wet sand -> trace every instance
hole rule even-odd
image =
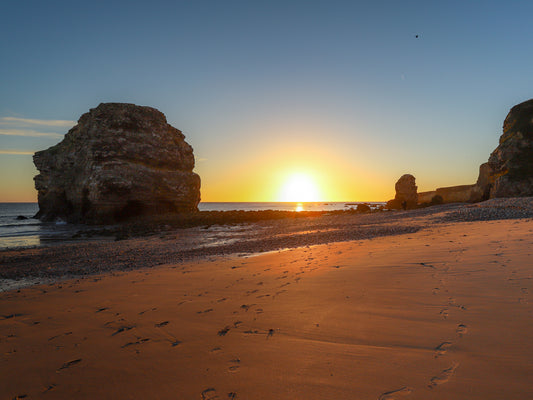
[[[0,369],[2,398],[105,399],[123,398],[230,399],[533,399],[533,346],[530,335],[533,330],[533,224],[530,218],[504,220],[439,223],[411,233],[307,246],[250,256],[220,255],[128,271],[118,271],[0,293]]]

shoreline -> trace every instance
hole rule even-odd
[[[163,264],[180,263],[220,256],[261,253],[308,246],[414,233],[439,224],[506,219],[533,218],[533,198],[492,199],[483,203],[469,204],[457,203],[405,211],[362,213],[339,212],[335,213],[312,212],[307,214],[283,212],[274,214],[276,219],[267,218],[268,214],[245,212],[246,218],[254,218],[243,223],[243,213],[214,212],[223,218],[209,219],[212,223],[207,226],[196,224],[190,228],[176,228],[176,223],[182,224],[181,216],[172,222],[165,215],[144,230],[144,235],[115,241],[105,238],[99,240],[92,238],[76,243],[57,244],[47,247],[37,247],[25,249],[0,250],[0,291],[17,289],[40,281],[48,283],[70,277],[79,277],[114,271],[126,271],[141,268],[153,268]],[[129,230],[130,226],[118,228]],[[227,215],[234,216],[228,220]]]
[[[136,237],[148,236],[165,230],[226,224],[249,223],[264,220],[275,219],[298,218],[309,216],[326,215],[331,212],[336,213],[353,213],[356,203],[337,202],[333,203],[229,203],[200,203],[198,212],[181,214],[177,213],[162,214],[153,216],[140,216],[121,223],[102,225],[78,224],[67,224],[60,220],[48,222],[33,218],[38,210],[38,203],[0,203],[0,249],[26,249],[54,245],[71,242],[75,243],[94,239],[121,240]],[[372,210],[380,209],[385,203],[360,203],[369,204]]]

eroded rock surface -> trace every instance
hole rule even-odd
[[[476,184],[439,188],[434,191],[423,192],[418,194],[418,202],[429,204],[435,196],[440,196],[443,203],[462,202],[479,202],[494,198],[515,197],[528,197],[533,196],[533,98],[513,107],[508,114],[503,124],[503,133],[500,138],[498,147],[491,154],[488,162],[480,165],[478,178]]]
[[[508,114],[503,124],[503,133],[500,138],[498,147],[491,153],[488,163],[491,170],[489,178],[490,190],[490,198],[507,197],[518,197],[533,196],[533,98],[513,107]]]
[[[395,198],[387,203],[387,208],[394,209],[401,209],[399,208],[408,209],[414,208],[417,206],[418,200],[416,181],[414,176],[410,174],[406,174],[401,176],[395,185],[395,189],[396,193]]]
[[[37,217],[43,220],[54,220],[59,218],[71,222],[98,223],[110,223],[134,216],[169,212],[196,211],[200,198],[200,177],[192,172],[195,162],[192,147],[186,142],[182,132],[168,124],[165,115],[154,108],[121,103],[103,103],[81,116],[77,125],[72,128],[60,143],[46,150],[36,152],[33,158],[39,173],[34,179],[38,194],[39,210]]]

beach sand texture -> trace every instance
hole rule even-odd
[[[226,256],[127,272],[119,272],[0,293],[0,398],[101,399],[444,399],[533,399],[533,284],[533,224],[527,219],[440,224],[414,233],[355,241],[318,245],[246,257]]]

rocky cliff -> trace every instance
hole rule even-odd
[[[63,141],[47,150],[36,152],[33,158],[39,173],[34,179],[38,194],[39,210],[37,217],[43,220],[54,220],[59,218],[71,222],[98,223],[110,223],[138,215],[168,212],[195,211],[200,200],[200,177],[192,172],[194,165],[193,149],[186,142],[182,132],[168,124],[164,114],[153,108],[121,103],[103,103],[81,116],[77,124],[65,136]]]
[[[459,202],[477,202],[487,200],[491,198],[510,197],[524,197],[533,196],[533,99],[532,99],[512,107],[503,124],[503,133],[500,138],[498,147],[491,153],[488,162],[480,165],[478,178],[476,184],[439,188],[434,191],[418,193],[418,203],[430,203],[438,195],[444,203]]]
[[[533,98],[513,107],[508,114],[503,124],[503,133],[500,138],[498,147],[491,153],[488,164],[491,170],[489,178],[490,190],[490,197],[516,197],[533,196]]]

